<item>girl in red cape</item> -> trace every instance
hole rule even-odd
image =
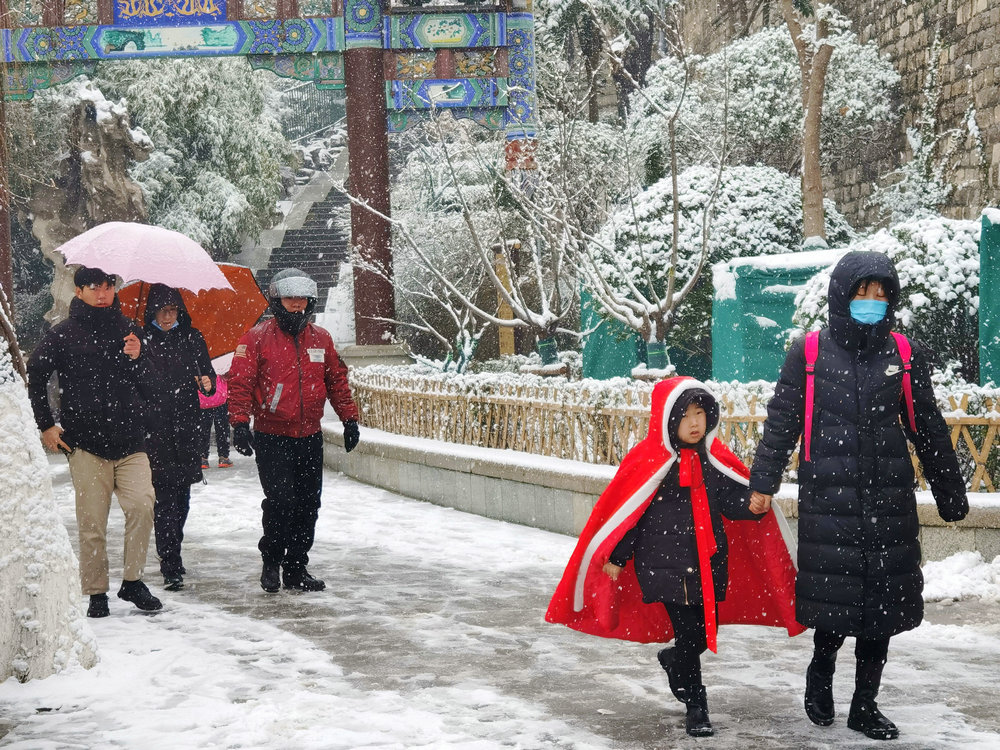
[[[707,648],[717,652],[717,624],[756,624],[783,627],[793,636],[803,631],[794,614],[795,567],[789,549],[790,530],[776,505],[762,516],[749,512],[748,468],[717,437],[720,420],[718,403],[705,384],[688,377],[675,377],[654,386],[648,436],[626,455],[612,481],[596,503],[547,610],[545,620],[598,636],[641,642],[667,642],[676,637],[676,645],[657,654],[675,697],[687,706],[686,732],[694,737],[712,735],[699,657]]]

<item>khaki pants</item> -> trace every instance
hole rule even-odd
[[[125,517],[123,580],[141,580],[146,560],[153,520],[155,498],[148,458],[145,453],[136,453],[117,460],[107,460],[78,448],[69,456],[69,467],[76,494],[76,513],[79,534],[80,572],[83,594],[88,595],[105,593],[109,588],[109,567],[106,546],[106,535],[112,492],[116,495]]]

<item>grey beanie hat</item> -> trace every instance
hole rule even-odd
[[[272,279],[268,288],[268,294],[270,298],[303,297],[314,299],[318,298],[317,283],[304,272],[295,268],[288,268],[277,273]]]

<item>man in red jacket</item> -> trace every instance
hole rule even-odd
[[[278,592],[282,582],[285,588],[306,591],[323,591],[325,583],[307,573],[308,553],[312,546],[322,490],[323,440],[320,423],[327,397],[344,425],[345,450],[350,451],[359,443],[358,411],[349,391],[347,369],[336,352],[329,332],[309,322],[318,299],[316,282],[299,269],[290,268],[276,273],[267,291],[274,318],[260,323],[243,336],[234,354],[229,381],[230,422],[233,428],[233,447],[242,455],[255,455],[265,500],[261,504],[263,533],[258,546],[264,559],[260,583],[265,592]],[[254,419],[254,431],[250,430],[250,417]]]

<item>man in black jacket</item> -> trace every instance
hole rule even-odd
[[[71,301],[68,319],[52,327],[35,350],[28,364],[29,394],[34,415],[46,449],[66,453],[76,493],[76,510],[80,547],[80,570],[83,593],[90,596],[88,617],[106,617],[109,613],[108,599],[109,579],[106,532],[112,492],[116,494],[125,516],[125,543],[123,578],[118,597],[150,612],[162,606],[141,580],[153,522],[154,496],[149,462],[144,447],[143,404],[138,390],[137,369],[141,346],[135,326],[122,315],[114,286],[115,278],[100,269],[81,267],[74,276],[76,298]],[[47,398],[47,386],[52,373],[58,373],[60,392],[59,424],[54,417]]]

